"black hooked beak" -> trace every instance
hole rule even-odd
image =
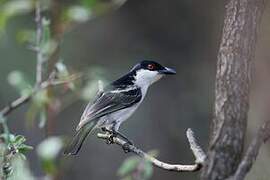
[[[172,75],[176,74],[176,71],[173,69],[166,67],[164,68],[166,69],[159,70],[159,73],[162,74],[168,75]]]

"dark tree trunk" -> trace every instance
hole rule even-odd
[[[262,15],[264,4],[264,0],[229,0],[226,6],[226,12],[224,24],[223,34],[218,55],[216,82],[214,118],[212,124],[212,132],[207,161],[206,162],[202,174],[202,180],[222,180],[231,176],[235,173],[243,154],[243,150],[247,121],[247,116],[249,109],[249,91],[251,70],[253,65],[252,60],[254,59],[256,39],[257,29],[259,23]]]

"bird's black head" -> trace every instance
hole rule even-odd
[[[132,68],[130,72],[112,83],[113,87],[123,87],[133,85],[135,84],[141,87],[145,87],[150,85],[157,81],[162,77],[166,75],[176,74],[175,70],[171,69],[172,68],[165,67],[158,63],[154,61],[143,60]]]
[[[135,72],[141,70],[151,71],[154,72],[158,72],[158,74],[162,74],[169,75],[176,74],[176,71],[170,68],[162,66],[162,65],[154,61],[153,61],[146,60],[142,61],[133,67],[131,71]]]

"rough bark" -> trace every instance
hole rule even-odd
[[[220,180],[228,178],[234,174],[242,157],[247,121],[247,116],[249,109],[249,94],[250,78],[252,66],[252,60],[254,59],[256,39],[257,29],[259,23],[262,15],[264,4],[264,0],[230,0],[227,4],[222,38],[218,55],[216,82],[214,116],[212,124],[212,132],[207,161],[206,162],[201,176],[203,180]]]

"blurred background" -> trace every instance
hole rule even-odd
[[[62,74],[81,74],[80,78],[73,83],[47,90],[44,94],[38,94],[33,101],[12,112],[7,118],[7,122],[10,132],[15,135],[24,135],[27,144],[35,148],[26,154],[26,160],[20,161],[14,165],[13,179],[40,179],[45,177],[53,180],[90,179],[94,180],[117,179],[129,180],[136,179],[172,180],[181,179],[190,180],[199,179],[199,173],[182,173],[168,172],[154,167],[134,157],[130,154],[124,154],[120,147],[113,145],[109,145],[92,135],[87,141],[77,157],[64,157],[59,151],[63,145],[64,140],[72,137],[81,114],[87,103],[95,94],[97,90],[97,81],[102,80],[105,84],[117,78],[129,70],[135,64],[144,59],[157,61],[164,65],[174,68],[177,72],[176,76],[166,77],[151,87],[145,101],[131,118],[122,125],[120,130],[134,141],[135,145],[146,151],[152,151],[160,160],[171,163],[192,164],[194,160],[185,135],[186,128],[192,128],[203,148],[207,149],[210,121],[212,116],[214,93],[215,68],[225,9],[225,1],[173,0],[168,1],[160,0],[75,0],[47,0],[41,2],[42,15],[44,19],[43,26],[48,32],[44,34],[46,53],[47,60],[44,64],[45,77],[55,65]],[[0,0],[0,107],[3,107],[25,93],[27,89],[35,84],[36,74],[36,53],[30,50],[31,44],[35,42],[35,1],[27,0]],[[269,71],[270,19],[270,8],[266,6],[266,11],[259,34],[258,49],[256,56],[256,67],[260,73],[254,87],[254,97],[256,97],[256,91],[268,83]],[[268,170],[270,159],[269,148],[266,144],[248,179],[252,180],[256,179],[267,180],[270,174]],[[252,136],[260,123],[253,117],[249,124],[248,138]],[[257,118],[256,108],[250,112]],[[22,174],[18,175],[21,170]]]

